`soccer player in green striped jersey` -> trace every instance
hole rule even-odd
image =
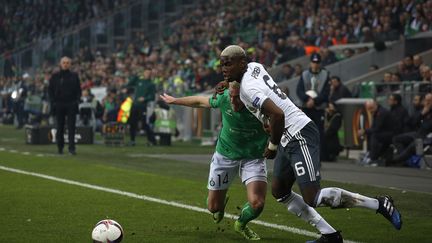
[[[249,240],[260,240],[259,236],[247,226],[248,222],[258,217],[262,212],[264,205],[267,187],[267,174],[266,161],[263,156],[263,152],[267,144],[268,135],[264,130],[261,122],[245,108],[239,97],[239,85],[234,83],[229,88],[219,92],[220,93],[212,97],[200,96],[192,96],[177,98],[165,94],[160,96],[166,103],[193,107],[214,108],[220,108],[222,115],[222,129],[219,135],[215,152],[211,160],[208,184],[208,210],[213,213],[214,222],[218,223],[222,220],[227,200],[228,200],[227,193],[229,187],[239,173],[243,184],[246,186],[248,202],[243,206],[240,217],[236,221],[234,225],[235,230]]]

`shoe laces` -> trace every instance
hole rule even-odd
[[[244,234],[248,237],[247,238],[251,239],[254,238],[259,238],[259,236],[252,230],[247,226],[245,226],[243,230]]]

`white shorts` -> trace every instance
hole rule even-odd
[[[263,181],[267,183],[267,174],[266,161],[264,158],[256,159],[250,159],[232,160],[222,155],[215,151],[211,161],[207,188],[210,190],[223,190],[228,189],[231,184],[235,178],[238,173],[243,184],[247,185],[249,183],[255,181]]]

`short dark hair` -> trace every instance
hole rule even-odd
[[[402,100],[402,98],[400,94],[398,94],[395,93],[390,95],[391,96],[396,100],[398,104],[401,104]]]
[[[331,79],[335,79],[336,80],[340,83],[341,83],[341,80],[339,76],[332,76]]]

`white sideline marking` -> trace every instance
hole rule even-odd
[[[194,206],[184,204],[165,200],[147,196],[119,190],[75,181],[61,178],[38,173],[21,170],[3,166],[0,165],[0,169],[6,171],[37,177],[59,182],[67,184],[74,185],[95,190],[102,191],[125,196],[132,198],[148,201],[171,206],[182,208],[194,211],[209,214],[211,214],[205,209]],[[259,220],[254,220],[249,223],[251,223],[292,233],[311,237],[316,238],[320,237],[320,235],[306,230],[300,229],[294,227],[290,227],[285,225],[280,225]],[[225,217],[232,219],[237,219],[238,216],[231,214],[225,213]],[[354,241],[344,240],[344,242],[349,243],[358,243]]]

